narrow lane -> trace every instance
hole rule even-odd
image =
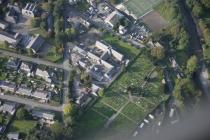
[[[18,58],[20,58],[22,60],[32,62],[37,64],[41,64],[54,67],[63,69],[68,70],[70,70],[70,68],[66,67],[64,67],[62,63],[60,64],[55,63],[41,59],[42,58],[35,58],[27,56],[20,54],[15,53],[4,50],[1,50],[0,48],[0,57],[7,56]]]

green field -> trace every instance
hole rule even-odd
[[[142,16],[153,9],[153,8],[161,2],[163,1],[161,0],[126,0],[123,4],[128,10],[129,11],[132,13],[138,18]]]

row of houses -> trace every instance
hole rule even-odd
[[[9,69],[17,71],[22,71],[26,73],[28,77],[29,76],[36,76],[40,77],[46,81],[46,82],[51,83],[53,78],[54,78],[55,74],[53,72],[49,72],[45,70],[43,70],[39,68],[35,68],[35,64],[34,66],[33,64],[21,61],[18,59],[10,59],[7,63],[6,68]]]
[[[71,55],[72,64],[76,66],[78,66],[84,69],[95,79],[100,82],[104,81],[108,81],[112,79],[112,77],[116,74],[117,70],[123,62],[125,56],[115,50],[110,46],[105,44],[100,41],[96,41],[95,45],[92,46],[86,49],[80,48],[82,47],[75,46],[72,50],[70,55]]]
[[[19,43],[23,40],[23,36],[19,33],[11,33],[4,31],[0,31],[0,41],[3,42],[7,42],[9,44],[11,48],[16,48]],[[39,52],[44,44],[45,42],[44,38],[42,37],[38,34],[34,35],[36,36],[31,36],[30,39],[27,44],[26,43],[24,47],[27,49],[31,49],[32,50],[34,54],[39,53]]]
[[[51,98],[51,92],[44,91],[40,91],[38,90],[34,91],[30,88],[23,86],[18,87],[15,83],[11,83],[3,81],[2,81],[0,85],[0,88],[5,92],[9,91],[10,92],[15,93],[19,95],[30,97],[37,99],[38,99],[44,102],[48,102]]]

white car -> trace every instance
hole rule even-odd
[[[140,128],[143,128],[144,127],[144,123],[140,123],[142,124],[138,127]]]
[[[146,123],[148,123],[150,122],[146,119],[144,119],[145,124]]]
[[[154,120],[154,116],[150,114],[148,115],[150,119]]]

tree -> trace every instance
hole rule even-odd
[[[197,4],[194,4],[192,11],[194,16],[199,17],[202,15],[203,15],[204,11],[201,4],[198,2],[195,3]]]
[[[9,47],[9,43],[6,41],[4,41],[3,44],[4,48],[8,48]]]
[[[61,138],[63,134],[64,128],[62,124],[56,121],[50,128],[53,134],[55,134],[55,135],[57,139]]]
[[[19,120],[26,120],[30,118],[31,116],[27,110],[23,108],[21,108],[17,110],[16,114],[16,118]]]
[[[151,50],[151,55],[156,58],[159,59],[163,59],[165,56],[164,48],[162,47],[153,47]]]
[[[194,73],[197,69],[198,67],[198,60],[196,56],[194,55],[190,57],[187,62],[187,72],[190,74]]]
[[[40,24],[40,28],[42,29],[46,29],[46,22],[44,21],[43,20]]]
[[[65,31],[66,37],[67,35],[68,40],[71,40],[77,36],[77,31],[73,28],[67,28]]]
[[[200,0],[203,5],[207,8],[210,8],[210,1],[208,0]]]
[[[91,86],[91,82],[92,80],[90,75],[84,72],[82,72],[80,76],[80,80],[83,85],[86,86],[90,87]]]
[[[72,103],[67,103],[69,104],[65,104],[64,107],[63,112],[64,110],[64,115],[68,115],[72,112],[73,106],[72,108]]]
[[[105,96],[104,95],[104,89],[100,89],[98,92],[98,95],[101,97]]]

